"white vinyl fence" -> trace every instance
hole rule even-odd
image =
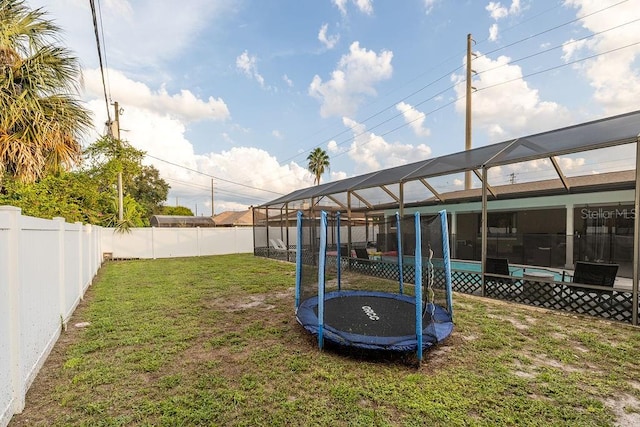
[[[100,267],[104,257],[119,258],[164,258],[253,252],[253,228],[153,228],[133,229],[128,233],[117,233],[112,229],[88,225],[66,223],[61,217],[49,220],[23,216],[19,208],[0,205],[0,427],[6,427],[13,414],[23,411],[27,391],[60,335],[63,327],[74,311]]]
[[[104,229],[102,237],[102,249],[105,255],[114,259],[149,258],[167,258],[214,255],[238,253],[253,253],[253,227],[181,228],[153,228],[134,228],[127,233],[120,233],[110,229]]]
[[[23,216],[19,208],[0,205],[0,426],[6,426],[14,413],[22,411],[27,391],[60,335],[63,325],[69,318],[78,304],[101,265],[101,236],[102,228],[78,223],[70,224],[59,218],[48,220]]]

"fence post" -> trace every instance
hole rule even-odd
[[[24,381],[22,381],[21,344],[21,336],[22,326],[20,322],[20,314],[21,300],[19,267],[20,263],[21,208],[9,206],[0,206],[0,212],[6,213],[9,219],[8,224],[8,250],[6,255],[7,267],[6,275],[8,287],[9,327],[10,365],[10,374],[13,408],[13,413],[19,413],[24,409],[26,389]]]
[[[65,246],[65,219],[61,217],[53,217],[53,221],[57,222],[58,228],[58,268],[59,274],[58,272],[59,307],[60,315],[63,322],[63,328],[66,323],[66,308],[65,299],[66,301],[65,292]]]
[[[77,263],[78,269],[77,273],[78,287],[78,293],[80,300],[83,300],[84,293],[83,290],[83,264],[84,260],[83,247],[83,228],[81,222],[77,222],[73,223],[77,226],[77,242],[78,256]]]
[[[198,225],[196,233],[197,247],[197,256],[200,257],[201,255],[201,231],[203,230]]]
[[[86,277],[87,282],[83,284],[83,295],[85,290],[93,281],[94,264],[93,247],[92,241],[93,231],[91,224],[87,224],[82,226],[83,233],[87,235],[86,239],[83,237],[83,259],[85,259],[84,263],[88,266],[87,271],[88,273]],[[87,245],[84,245],[85,241]]]

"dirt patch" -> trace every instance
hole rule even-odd
[[[616,425],[622,427],[634,427],[640,425],[640,401],[635,397],[628,394],[622,394],[616,398],[612,398],[604,400],[604,404],[612,410],[616,416]]]
[[[250,294],[239,297],[217,298],[212,298],[202,302],[203,306],[209,309],[218,310],[226,312],[234,312],[252,309],[260,311],[267,311],[272,310],[281,304],[283,300],[293,301],[294,295],[294,288],[290,288],[285,291],[273,293],[261,294]]]

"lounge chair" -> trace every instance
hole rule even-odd
[[[364,247],[355,247],[357,248],[352,248],[352,252],[355,252],[355,259],[350,257],[350,265],[365,272],[372,268],[373,263],[372,262],[367,251]]]
[[[366,261],[370,260],[370,258],[368,252],[365,248],[359,248],[355,247],[354,250],[356,254],[356,258],[361,259],[368,260]]]
[[[287,249],[283,242],[279,239],[270,239],[271,246],[275,249],[281,251],[286,251]]]
[[[282,239],[279,238],[275,239],[275,240],[279,247],[279,249],[285,250],[289,250],[289,247],[284,243]]]
[[[493,296],[508,297],[512,292],[511,288],[514,280],[509,277],[500,277],[503,276],[511,276],[508,260],[507,258],[495,258],[487,257],[485,261],[485,292],[487,296]]]
[[[574,273],[570,283],[593,285],[609,288],[608,289],[585,287],[580,286],[568,285],[570,302],[573,295],[579,295],[583,297],[587,294],[596,296],[597,302],[600,304],[606,302],[604,297],[608,296],[607,301],[613,294],[613,288],[619,265],[617,264],[610,264],[591,262],[578,261],[575,265]],[[563,273],[563,280],[564,282],[565,273]]]

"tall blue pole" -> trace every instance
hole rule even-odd
[[[317,294],[318,302],[318,345],[321,350],[323,347],[323,337],[324,315],[325,275],[326,253],[327,221],[327,215],[325,211],[321,211],[320,232],[320,245],[318,257],[318,296]]]
[[[299,306],[300,302],[301,291],[302,273],[302,229],[303,215],[302,211],[297,211],[297,228],[296,251],[296,273],[295,296],[295,304],[296,310]]]
[[[397,243],[397,259],[398,263],[399,285],[399,289],[400,295],[404,293],[403,263],[402,246],[402,235],[400,215],[397,211],[395,215],[396,217]]]
[[[341,259],[341,249],[340,218],[340,212],[338,211],[336,215],[337,227],[337,289],[341,291],[341,264],[342,266]]]
[[[422,249],[421,234],[420,213],[416,211],[415,216],[415,291],[416,327],[417,349],[417,357],[420,362],[422,360],[423,352],[422,346],[423,340],[422,309]]]

